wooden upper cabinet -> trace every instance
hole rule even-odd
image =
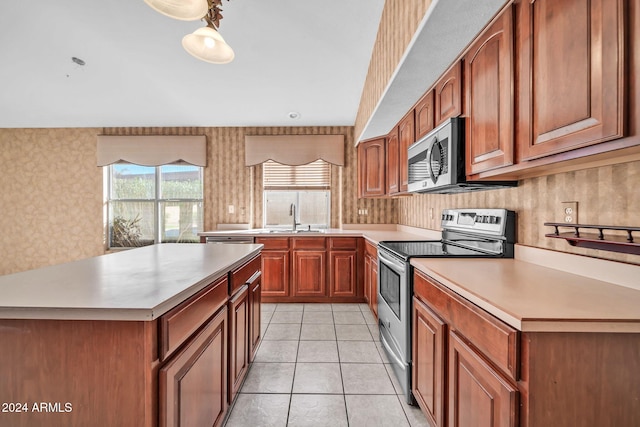
[[[514,79],[513,52],[513,10],[510,6],[502,14],[473,44],[463,59],[464,64],[466,113],[466,174],[470,175],[499,167],[514,164],[514,110],[513,83]]]
[[[408,147],[415,142],[415,123],[414,110],[411,110],[400,122],[398,126],[399,148],[399,193],[407,192],[408,186]]]
[[[386,194],[392,194],[400,192],[400,159],[399,157],[400,153],[399,136],[398,127],[396,126],[387,137],[386,154],[386,165],[387,185]]]
[[[528,160],[610,140],[623,136],[624,98],[624,0],[537,0],[521,2],[518,7],[518,91],[519,95],[518,136],[519,160]]]
[[[385,137],[359,143],[358,149],[358,163],[359,197],[369,197],[384,196],[386,192],[385,161]]]
[[[452,117],[456,117],[462,114],[462,67],[461,62],[457,62],[444,74],[436,84],[434,89],[435,103],[435,127],[447,120]]]
[[[434,90],[430,90],[417,102],[415,109],[415,137],[416,141],[423,137],[434,128],[434,113],[435,107]]]

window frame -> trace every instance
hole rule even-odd
[[[153,245],[164,243],[174,243],[172,242],[162,242],[161,223],[162,219],[161,204],[170,202],[200,203],[203,211],[204,209],[204,167],[190,164],[168,164],[155,166],[131,165],[152,168],[154,171],[154,198],[142,199],[129,199],[113,198],[113,166],[131,164],[126,162],[117,162],[104,167],[106,179],[105,194],[105,212],[106,234],[105,242],[108,250],[124,250],[136,248],[132,246],[123,247],[111,245],[112,235],[111,231],[112,223],[112,219],[110,216],[110,206],[111,202],[139,203],[153,203],[154,211],[153,216],[154,220],[153,229]],[[202,198],[160,198],[162,175],[161,168],[168,166],[188,166],[197,168],[201,185],[201,190]],[[202,216],[202,227],[204,226],[204,211]]]

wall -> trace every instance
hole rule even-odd
[[[207,135],[208,165],[205,169],[205,207],[204,229],[213,230],[218,223],[250,223],[254,226],[262,226],[261,169],[244,167],[244,135],[345,134],[345,166],[332,168],[332,225],[336,227],[343,223],[386,223],[396,221],[395,205],[386,201],[357,199],[357,161],[354,148],[353,127],[308,127],[220,128],[175,127],[171,128],[4,129],[0,129],[0,231],[0,275],[104,254],[102,190],[103,186],[102,169],[96,166],[96,138],[97,134],[112,135]],[[357,216],[358,209],[368,209],[369,216]],[[229,214],[227,207],[234,204],[235,214]]]

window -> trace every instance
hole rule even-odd
[[[109,228],[108,239],[108,247],[113,248],[145,246],[156,243],[183,242],[200,242],[197,233],[203,229],[203,167],[187,165],[167,165],[155,167],[140,166],[127,163],[118,163],[107,166],[107,211]]]
[[[291,228],[293,223],[292,206],[295,206],[296,222],[303,228],[328,228],[330,223],[330,164],[320,160],[308,164],[297,166],[289,166],[271,161],[263,163],[264,208],[264,215],[263,226],[269,228]]]

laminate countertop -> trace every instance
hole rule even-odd
[[[225,275],[259,253],[263,245],[255,244],[208,245],[202,244],[163,244],[148,246],[13,274],[0,276],[0,318],[7,319],[116,320],[133,321],[147,321],[155,319],[196,293],[215,280]]]
[[[520,331],[553,332],[627,332],[640,333],[640,291],[635,289],[515,259],[451,259],[439,258],[419,259],[411,259],[411,265],[461,296]],[[637,273],[640,278],[640,266]]]

